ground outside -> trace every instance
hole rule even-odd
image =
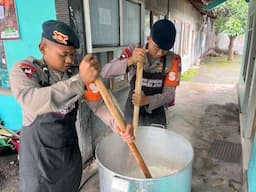
[[[195,74],[188,78],[185,78],[177,89],[176,100],[176,104],[167,111],[168,121],[168,129],[172,130],[179,134],[183,135],[192,144],[194,151],[192,186],[192,192],[237,192],[241,191],[242,179],[241,149],[239,127],[239,113],[236,83],[237,84],[239,77],[240,63],[241,57],[236,56],[233,62],[227,62],[225,57],[211,57],[204,60],[195,70]],[[18,177],[18,162],[16,153],[5,152],[0,155],[0,192],[19,192]],[[85,192],[100,192],[97,165],[95,161],[83,171],[80,191]]]

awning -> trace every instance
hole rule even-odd
[[[217,6],[226,1],[227,0],[214,0],[214,1],[210,3],[206,6],[203,7],[203,10],[208,11],[212,9]],[[246,0],[244,1],[248,2],[251,0]]]
[[[216,0],[210,3],[206,6],[203,7],[203,10],[208,11],[212,9],[222,3],[226,1],[227,0]]]

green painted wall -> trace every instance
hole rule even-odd
[[[19,105],[16,101],[14,97],[12,95],[6,96],[8,95],[0,95],[0,107],[1,105],[0,112],[0,119],[2,119],[4,121],[4,125],[9,128],[13,130],[17,130],[20,129],[22,122],[22,115],[21,110]]]
[[[252,155],[250,161],[248,173],[248,186],[249,186],[248,188],[249,192],[256,192],[256,136],[254,139],[254,143],[252,151]]]
[[[256,192],[256,137],[255,137],[253,146],[252,153],[249,165],[248,172],[248,192]]]
[[[248,192],[256,192],[256,135],[254,139],[252,153],[249,165],[248,174]],[[253,11],[255,15],[256,4],[256,0],[251,0],[249,4],[249,13],[253,13]],[[254,32],[254,37],[256,37],[256,35]]]
[[[41,26],[43,21],[50,19],[56,19],[55,0],[34,1],[36,0],[16,0],[16,8],[19,27],[20,35],[20,39],[16,40],[5,40],[4,45],[7,63],[9,72],[16,61],[25,59],[27,56],[41,57],[38,49],[38,45],[41,37],[41,32],[42,28]],[[21,110],[19,106],[14,99],[10,94],[0,94],[0,117],[4,122],[6,127],[11,129],[16,130],[20,129],[22,125],[22,119]]]

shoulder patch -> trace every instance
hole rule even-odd
[[[132,56],[132,52],[130,51],[131,50],[127,48],[123,50],[119,58],[120,60],[128,58]]]
[[[179,70],[180,73],[181,71],[181,57],[179,55],[175,55],[175,57]]]
[[[176,59],[178,63],[181,63],[181,57],[180,56],[175,54],[174,58]]]
[[[21,63],[20,66],[20,68],[23,72],[28,78],[31,78],[34,73],[36,72],[36,68],[33,66],[29,64],[25,63]]]

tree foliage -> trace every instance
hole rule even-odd
[[[226,34],[229,36],[235,37],[244,34],[245,32],[248,16],[248,5],[245,0],[227,0],[222,4],[216,8],[215,8],[219,15],[215,22],[215,26],[218,31]]]
[[[234,55],[233,53],[234,41],[237,36],[242,35],[245,33],[248,17],[248,5],[245,0],[227,0],[227,1],[216,8],[215,8],[219,16],[218,17],[215,22],[215,27],[217,31],[217,32],[221,32],[228,35],[230,40],[229,44],[228,53],[228,60],[232,60]]]

